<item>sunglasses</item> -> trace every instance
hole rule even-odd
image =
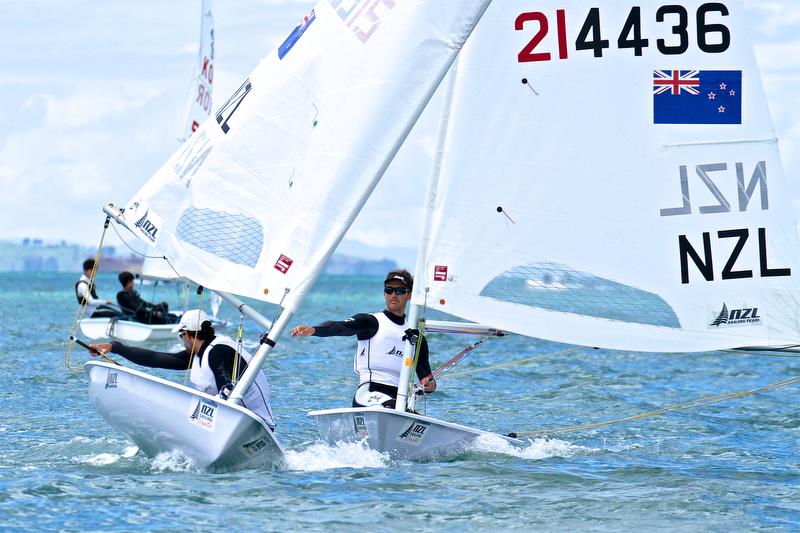
[[[400,296],[404,295],[411,292],[411,289],[402,287],[388,287],[388,286],[384,288],[384,293],[388,295],[396,294]]]

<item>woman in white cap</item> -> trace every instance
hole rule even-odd
[[[406,320],[405,310],[413,287],[413,277],[406,269],[398,269],[388,273],[384,283],[385,311],[372,314],[357,314],[343,321],[326,321],[314,327],[303,325],[292,328],[291,336],[357,336],[358,342],[354,359],[354,369],[359,378],[359,386],[353,398],[353,407],[365,407],[375,405],[391,408],[395,406],[405,343],[406,330],[411,327]],[[423,336],[421,340],[419,358],[416,368],[416,372],[426,394],[436,389],[429,362],[427,342]]]
[[[110,353],[119,354],[134,363],[147,367],[180,370],[190,369],[190,381],[193,387],[209,394],[216,395],[223,391],[225,398],[232,388],[234,363],[237,357],[237,343],[226,336],[216,335],[210,319],[201,309],[186,311],[172,330],[179,335],[185,349],[176,353],[162,352],[126,345],[118,342],[90,344],[90,354],[95,355]],[[256,379],[243,396],[243,406],[262,418],[270,429],[274,431],[275,423],[270,402],[271,390],[265,374],[260,370]],[[242,348],[237,366],[237,380],[242,376],[251,358],[250,354]]]

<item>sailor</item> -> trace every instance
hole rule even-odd
[[[211,394],[227,398],[233,388],[233,376],[235,367],[237,380],[243,375],[251,358],[250,354],[243,349],[239,350],[235,341],[225,336],[216,335],[210,319],[206,313],[199,309],[186,311],[172,330],[179,335],[185,349],[176,353],[160,352],[142,348],[129,346],[118,342],[90,344],[90,353],[95,356],[108,353],[118,354],[135,363],[146,367],[179,370],[190,368],[190,382],[195,389]],[[255,380],[242,397],[243,406],[261,418],[270,429],[274,431],[275,423],[271,407],[271,389],[265,374],[260,369]]]
[[[158,304],[153,304],[144,300],[134,288],[134,276],[131,272],[123,271],[118,276],[119,281],[122,286],[122,290],[117,293],[117,302],[124,312],[133,316],[136,321],[148,324],[164,324],[171,323],[178,319],[176,314],[173,318],[168,311],[168,305],[165,301]]]
[[[291,329],[291,336],[315,336],[320,337],[356,335],[358,340],[354,361],[354,369],[359,378],[359,386],[353,398],[353,407],[363,407],[379,405],[389,408],[395,407],[407,331],[410,327],[406,320],[405,309],[411,297],[413,278],[407,270],[400,269],[389,272],[384,282],[385,311],[372,314],[357,314],[343,321],[326,321],[316,326],[299,325]],[[436,389],[436,383],[432,375],[429,362],[427,342],[423,336],[420,341],[420,351],[416,372],[425,393],[430,393]]]
[[[79,304],[83,304],[84,298],[86,302],[85,315],[91,318],[98,318],[119,316],[119,311],[105,306],[112,303],[112,301],[99,298],[96,291],[96,286],[90,282],[91,275],[95,265],[95,260],[90,258],[83,261],[83,273],[79,280],[75,283],[75,293]]]

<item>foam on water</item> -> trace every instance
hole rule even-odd
[[[173,451],[159,453],[149,461],[152,470],[156,472],[203,472],[204,470],[196,464],[193,460],[182,453],[178,450],[171,450]]]
[[[478,437],[473,447],[475,451],[503,454],[524,459],[538,460],[553,457],[570,457],[577,453],[592,450],[588,448],[557,439],[540,438],[533,440],[522,446],[516,445],[496,435],[487,434]]]
[[[286,470],[309,471],[315,471],[342,468],[379,468],[387,466],[390,461],[388,454],[383,454],[367,447],[365,441],[354,443],[337,442],[334,446],[319,442],[315,442],[303,450],[294,451],[286,450]]]
[[[89,464],[95,466],[103,466],[116,463],[122,459],[128,459],[133,457],[139,450],[139,448],[135,446],[128,446],[120,454],[105,452],[94,455],[87,455],[75,457],[75,460],[80,463]]]

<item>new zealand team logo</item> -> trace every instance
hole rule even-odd
[[[717,327],[715,328],[733,326],[761,324],[761,318],[758,314],[758,308],[754,307],[746,307],[728,310],[727,305],[723,303],[722,309],[715,319],[709,324],[708,328]]]
[[[190,421],[196,425],[208,431],[213,431],[215,426],[216,418],[217,404],[210,400],[201,397],[198,402],[190,414]]]
[[[149,213],[148,209],[141,218],[137,220],[134,225],[146,238],[152,242],[156,242],[158,230],[161,224],[160,220],[153,220],[157,217],[152,216],[148,217]]]
[[[356,438],[362,439],[368,437],[369,435],[365,418],[363,415],[354,415],[353,420],[354,427],[353,427]]]
[[[417,445],[421,442],[430,426],[430,423],[415,420],[411,422],[407,429],[406,429],[398,435],[397,439],[412,444]]]

